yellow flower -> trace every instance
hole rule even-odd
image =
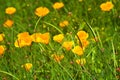
[[[24,67],[26,71],[30,71],[30,69],[31,69],[33,65],[30,63],[26,63],[25,65],[24,63]]]
[[[109,11],[115,6],[111,3],[113,2],[107,1],[106,3],[102,3],[100,6],[101,10],[104,11]]]
[[[51,55],[56,62],[60,62],[64,57],[64,55],[61,55],[53,54]]]
[[[3,55],[5,51],[5,47],[2,45],[0,45],[0,55]]]
[[[13,25],[14,21],[8,19],[8,20],[5,21],[3,25],[4,27],[11,28]]]
[[[82,66],[85,64],[86,64],[86,59],[84,58],[80,58],[82,59],[78,59],[77,58],[76,63]]]
[[[62,47],[63,47],[67,50],[69,51],[69,49],[70,51],[73,45],[73,41],[65,41],[67,42],[63,42]]]
[[[18,39],[16,40],[14,44],[16,46],[14,47],[19,47],[30,46],[32,42],[32,39],[28,32],[22,32],[24,33],[19,33],[18,35]]]
[[[53,8],[55,9],[59,9],[65,6],[64,5],[62,2],[57,2],[53,4]]]
[[[3,41],[5,36],[3,33],[1,34],[0,35],[0,41]]]
[[[60,34],[53,36],[53,40],[59,43],[61,43],[64,38],[64,35],[63,34]]]
[[[37,9],[36,7],[35,13],[37,16],[42,17],[46,15],[50,12],[48,8],[44,7],[38,7]]]
[[[40,42],[46,44],[48,44],[49,43],[50,35],[48,32],[43,34],[39,33],[35,33],[31,35],[33,41],[36,42]]]
[[[60,21],[59,26],[62,27],[68,26],[69,22],[67,20],[65,20],[61,22]]]
[[[79,0],[79,2],[82,2],[84,0]]]
[[[83,55],[83,49],[79,46],[75,46],[72,50],[72,52],[80,56],[81,55]]]
[[[79,31],[77,34],[77,35],[80,40],[84,40],[88,38],[89,35],[87,35],[89,34],[84,31]]]
[[[10,15],[15,13],[16,12],[16,8],[12,7],[8,7],[7,9],[6,7],[5,13]]]

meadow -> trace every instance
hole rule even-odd
[[[120,38],[120,1],[118,0],[9,0],[0,0],[0,31],[0,80],[119,80],[120,78]]]

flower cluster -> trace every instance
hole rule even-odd
[[[87,39],[88,39],[89,35],[85,31],[81,30],[82,31],[77,32],[75,39],[76,37],[77,39],[77,41],[72,41],[75,40],[76,40],[76,39],[69,40],[65,39],[64,40],[65,36],[65,35],[61,33],[62,34],[57,34],[52,37],[53,41],[59,43],[60,43],[60,49],[63,49],[63,51],[65,50],[71,53],[74,53],[75,55],[82,56],[84,53],[85,48],[88,46],[89,42]],[[44,33],[36,32],[31,34],[28,32],[20,32],[22,33],[18,33],[17,38],[14,43],[14,46],[20,48],[27,46],[31,46],[33,44],[31,43],[36,43],[49,44],[50,40],[50,33],[48,32]],[[46,7],[39,7],[35,9],[34,14],[39,17],[43,17],[49,14],[50,12],[50,10]],[[56,54],[52,54],[51,57],[52,57],[54,61],[59,62],[65,57],[63,54],[59,54],[55,53]],[[7,19],[3,24],[4,27],[11,28],[13,26],[14,22],[13,20],[9,19]],[[7,9],[6,7],[5,13],[11,16],[13,14],[16,12],[16,8],[12,7],[8,7]],[[64,7],[64,4],[61,2],[58,2],[54,3],[52,7],[57,10],[58,10]],[[62,28],[69,26],[69,21],[67,20],[63,20],[58,23],[58,25]],[[26,71],[30,71],[33,66],[32,63],[26,63],[22,66],[24,67]],[[80,58],[82,59],[76,59],[75,62],[80,65],[84,65],[86,62],[85,58]],[[3,55],[5,51],[5,47],[2,45],[0,45],[0,55]],[[0,41],[3,41],[5,36],[4,34],[0,34]],[[105,11],[106,10],[108,11],[108,9],[107,7],[107,9],[101,9]],[[106,2],[106,4],[108,8],[108,2],[107,4]],[[101,6],[106,7],[106,6],[101,5]],[[110,9],[112,9],[113,5],[111,8],[109,8]],[[78,42],[79,43],[76,43],[74,42]],[[37,25],[37,22],[36,23]]]
[[[13,20],[9,19],[7,19],[3,24],[4,27],[11,28],[13,26],[14,22]],[[5,13],[9,15],[11,15],[15,13],[16,12],[16,8],[12,7],[8,7],[5,9]]]
[[[38,42],[46,44],[50,43],[49,42],[50,36],[51,35],[47,32],[43,34],[39,33],[35,33],[31,35],[33,43],[34,42],[40,43]]]
[[[3,55],[6,49],[4,45],[0,45],[0,56]],[[0,36],[0,42],[2,42],[4,40],[5,34],[1,33]]]
[[[20,33],[16,36],[19,38],[15,41],[15,44],[14,42],[15,47],[20,47],[29,46],[33,43],[32,42],[40,43],[38,42],[42,43],[47,44],[49,43],[49,40],[50,36],[48,32],[44,33],[45,34],[38,33],[34,33],[31,35],[27,32],[22,32],[24,33]]]
[[[73,53],[77,54],[78,55],[83,55],[83,53],[84,49],[88,46],[89,42],[87,39],[88,37],[88,33],[87,33],[84,31],[79,31],[77,34],[77,40],[79,45],[75,46],[73,50],[72,48]]]

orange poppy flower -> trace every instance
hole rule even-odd
[[[7,9],[6,7],[5,13],[11,15],[15,13],[16,12],[16,8],[12,7],[8,7]]]
[[[35,13],[37,16],[42,17],[46,15],[50,12],[48,8],[44,7],[38,7],[37,9],[36,7]]]
[[[83,49],[79,46],[75,46],[72,50],[72,52],[80,56],[83,55]]]
[[[100,6],[101,10],[104,11],[109,11],[115,6],[111,3],[113,2],[107,1],[106,3],[102,3]]]
[[[85,39],[83,39],[83,41],[82,39],[80,43],[78,39],[77,42],[78,40],[78,44],[81,43],[83,48],[85,48],[89,45],[89,41]]]
[[[5,21],[3,25],[4,27],[11,28],[13,26],[14,22],[14,21],[8,19],[8,20]]]
[[[0,45],[0,55],[3,55],[5,51],[5,47],[2,45]]]
[[[63,34],[60,34],[53,36],[53,40],[59,43],[61,43],[64,38],[64,35]]]
[[[62,47],[63,47],[67,50],[69,51],[69,49],[70,51],[74,43],[72,42],[74,41],[65,41],[64,43],[63,41]]]
[[[84,31],[79,31],[77,34],[77,35],[80,40],[84,40],[88,38],[89,35],[87,35],[89,34]]]
[[[55,9],[59,9],[65,6],[64,5],[62,2],[57,2],[53,4],[53,8]]]
[[[32,39],[28,32],[22,32],[24,33],[19,33],[18,35],[18,39],[16,40],[14,44],[16,46],[14,47],[19,47],[30,46],[32,42]]]
[[[62,27],[68,26],[69,22],[67,20],[65,20],[61,22],[60,21],[59,26]]]

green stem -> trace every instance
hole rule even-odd
[[[111,40],[112,46],[113,54],[114,66],[115,70],[114,71],[115,77],[116,75],[116,69],[118,65],[117,64],[115,53],[115,48],[114,47],[113,40]]]
[[[100,38],[100,36],[98,32],[99,31],[95,31],[97,32],[98,39],[100,43],[101,48],[103,48],[103,46],[102,42]]]
[[[43,51],[45,51],[45,49],[42,44],[39,43],[38,45],[41,47],[40,50],[42,48]]]
[[[69,75],[72,80],[74,80],[69,72],[59,63],[60,67],[62,67],[67,74]]]
[[[3,73],[8,75],[11,76],[17,80],[19,80],[19,79],[10,73],[0,70],[0,73]]]
[[[41,18],[40,16],[36,23],[34,29],[35,32],[36,30],[37,26]]]
[[[90,24],[85,20],[84,19],[85,22],[88,26],[92,32],[93,35],[96,40],[97,37],[95,33],[95,32]]]
[[[56,29],[57,30],[62,34],[64,33],[58,28],[52,24],[44,21],[44,23],[49,25]]]

